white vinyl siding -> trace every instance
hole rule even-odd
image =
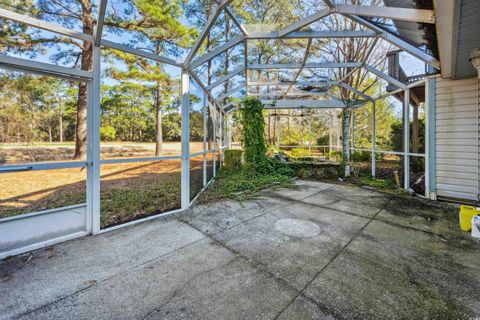
[[[477,200],[478,188],[479,156],[478,152],[479,136],[479,112],[478,99],[479,93],[477,79],[473,78],[462,80],[452,80],[437,78],[436,86],[436,184],[437,196],[473,200]]]

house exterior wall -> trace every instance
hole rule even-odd
[[[435,120],[436,164],[436,189],[437,197],[444,197],[478,201],[479,191],[479,90],[477,77],[461,80],[454,80],[437,78],[435,94],[436,100]]]

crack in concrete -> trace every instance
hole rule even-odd
[[[19,314],[14,317],[14,319],[17,319],[35,312],[48,307],[60,301],[64,300],[68,298],[84,291],[90,288],[104,283],[114,278],[148,265],[154,262],[179,250],[181,250],[207,239],[209,237],[204,237],[202,238],[183,246],[176,249],[155,257],[133,267],[120,272],[104,279],[97,281],[75,291],[59,297],[49,302],[35,308],[26,311]]]
[[[327,267],[347,248],[365,229],[375,218],[384,208],[381,208],[372,218],[371,217],[367,223],[363,226],[359,230],[341,249],[337,251],[333,257],[323,266],[305,286],[300,290],[298,295],[291,300],[277,315],[274,320],[278,319],[283,313],[299,296],[306,297],[313,302],[319,307],[322,306],[318,302],[304,294],[304,292],[308,287]],[[329,310],[330,308],[323,306],[321,310],[325,308],[328,313],[336,318],[340,317],[338,316],[334,310]]]
[[[237,257],[233,257],[233,258],[228,261],[228,262],[224,264],[204,271],[192,276],[180,287],[174,290],[166,300],[166,301],[146,314],[142,319],[143,320],[153,313],[159,311],[169,303],[180,293],[195,280],[200,277],[202,276],[223,268],[228,266],[234,262],[239,258]]]

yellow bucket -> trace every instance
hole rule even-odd
[[[479,214],[480,214],[480,210],[475,207],[462,205],[460,209],[459,217],[460,223],[460,227],[462,231],[466,231],[467,232],[471,230],[471,222],[473,217]]]

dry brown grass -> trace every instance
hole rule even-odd
[[[132,220],[180,208],[180,189],[181,167],[180,160],[162,160],[164,161],[143,162],[101,165],[101,226],[105,227],[123,223]],[[2,174],[2,179],[0,183],[0,217],[5,217],[82,203],[86,202],[86,170],[73,168],[43,171],[33,171]],[[203,186],[203,157],[191,158],[191,182],[193,191],[192,198]]]

